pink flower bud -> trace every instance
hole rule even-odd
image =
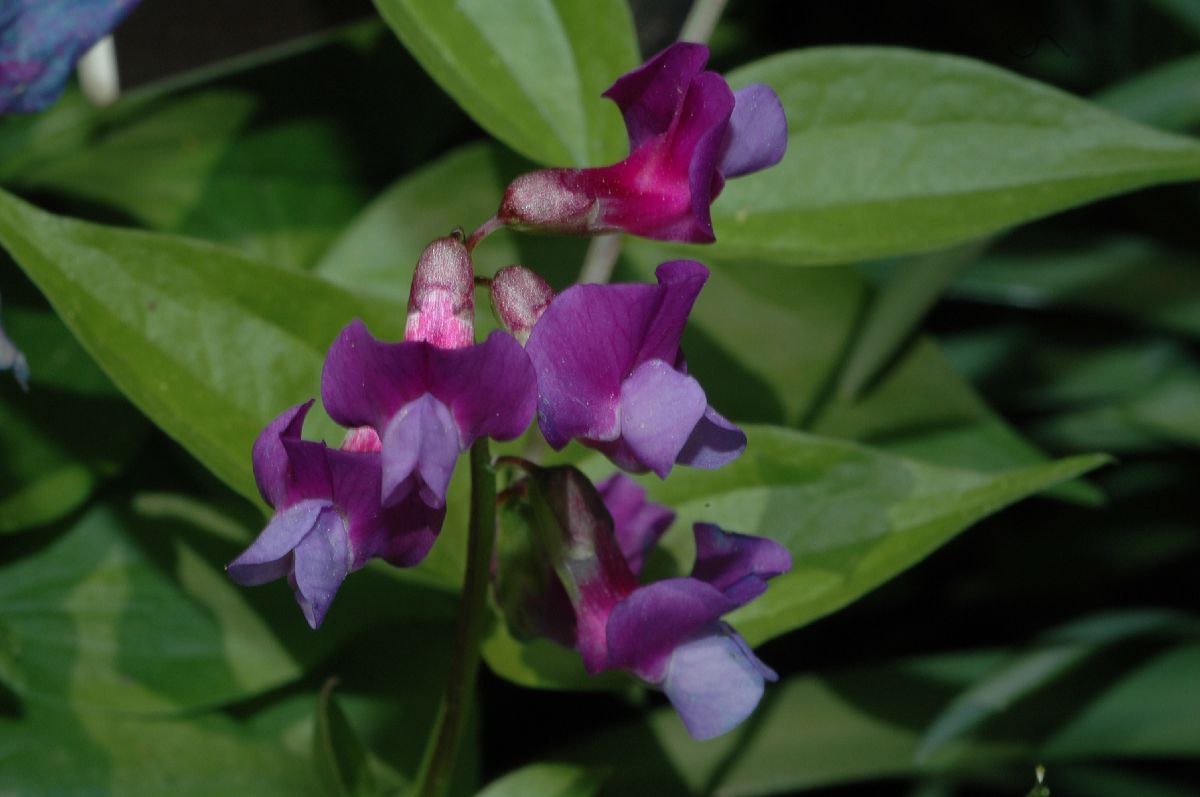
[[[496,314],[502,325],[512,333],[523,345],[526,341],[535,324],[549,305],[554,294],[549,285],[533,271],[518,265],[503,268],[497,272],[491,283],[491,301]]]
[[[405,341],[425,341],[439,348],[452,349],[470,346],[474,341],[473,321],[474,317],[474,274],[472,260],[459,233],[433,241],[424,250],[415,269],[409,299]]]

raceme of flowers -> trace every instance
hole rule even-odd
[[[675,465],[716,469],[740,456],[748,442],[741,430],[709,404],[702,384],[688,372],[680,343],[689,313],[709,274],[702,264],[686,259],[661,264],[654,284],[575,285],[556,295],[536,273],[517,265],[500,270],[491,280],[475,277],[471,251],[498,226],[583,234],[617,231],[670,240],[713,241],[709,207],[726,180],[779,162],[786,146],[786,124],[775,92],[762,85],[733,92],[719,75],[703,70],[709,53],[703,45],[675,44],[620,79],[606,93],[622,110],[630,136],[630,158],[607,168],[573,170],[551,169],[520,176],[507,189],[500,211],[465,242],[461,232],[431,242],[414,271],[404,341],[381,342],[357,319],[346,326],[328,349],[319,387],[324,410],[347,431],[339,447],[303,439],[303,423],[313,401],[287,409],[262,431],[252,451],[258,489],[275,514],[253,544],[227,567],[231,579],[247,586],[286,577],[310,626],[320,627],[344,578],[376,557],[401,568],[418,565],[434,545],[445,518],[447,489],[460,456],[480,437],[503,441],[520,437],[534,420],[552,449],[575,440],[604,454],[619,470],[668,477]],[[618,668],[665,692],[693,736],[705,739],[729,731],[753,711],[773,673],[721,617],[763,594],[767,580],[792,566],[787,550],[771,540],[728,532],[712,524],[695,524],[696,559],[690,575],[641,584],[642,565],[675,516],[668,508],[647,502],[643,488],[619,473],[596,486],[574,468],[543,468],[519,458],[501,457],[509,481],[500,506],[520,504],[531,522],[524,528],[501,522],[494,590],[517,636],[541,635],[578,650],[589,674]],[[478,344],[473,340],[476,281],[486,285],[502,329]]]

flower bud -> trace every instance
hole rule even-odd
[[[470,346],[474,341],[474,273],[472,261],[459,233],[432,242],[424,250],[415,269],[409,299],[405,341],[425,341],[440,348],[452,349]]]
[[[506,267],[497,272],[491,283],[490,294],[493,308],[500,323],[524,345],[534,325],[548,306],[554,294],[549,285],[533,271],[518,265]]]
[[[600,210],[600,201],[588,187],[580,184],[582,170],[562,169],[545,169],[517,176],[507,188],[496,218],[502,223],[516,228],[541,232],[573,234],[586,234],[607,231],[611,228],[595,226]]]

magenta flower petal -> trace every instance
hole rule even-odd
[[[698,296],[709,276],[709,270],[700,262],[689,260],[679,260],[662,263],[654,271],[660,286],[648,288],[656,292],[657,303],[641,336],[634,361],[634,365],[653,359],[663,360],[674,365],[679,358],[681,340],[688,317]]]
[[[602,440],[616,439],[620,430],[617,410],[622,380],[633,369],[642,333],[650,324],[659,302],[658,290],[651,286],[629,285],[575,285],[556,297],[535,326],[526,345],[526,351],[533,365],[537,378],[539,423],[548,443],[558,450],[574,437]]]
[[[456,422],[449,409],[432,395],[427,393],[402,407],[390,420],[382,435],[382,493],[384,506],[391,506],[403,500],[411,490],[416,489],[422,501],[432,507],[444,507],[445,495],[458,457],[464,449]]]
[[[355,319],[345,327],[334,341],[326,357],[322,374],[321,398],[327,412],[334,421],[345,427],[374,426],[379,433],[392,415],[409,402],[427,392],[427,351],[433,347],[421,342],[386,344],[375,339],[361,320]]]
[[[751,714],[760,701],[764,691],[764,680],[777,680],[776,674],[759,660],[741,637],[725,623],[714,623],[702,629],[690,639],[677,646],[671,653],[662,684],[662,688],[693,738],[704,740],[724,734],[738,725]]]
[[[646,500],[646,490],[635,481],[619,472],[595,486],[612,518],[616,539],[630,569],[634,575],[640,574],[646,557],[651,549],[674,520],[676,514],[666,507]]]
[[[509,440],[520,436],[528,427],[535,413],[537,398],[535,372],[526,351],[511,335],[497,330],[492,332],[484,343],[461,349],[451,350],[434,349],[430,351],[429,390],[451,410],[462,434],[464,448],[470,446],[477,437],[486,436],[499,440]]]
[[[288,498],[290,465],[283,441],[284,437],[299,439],[306,414],[314,402],[310,400],[286,410],[266,426],[256,439],[252,452],[253,471],[259,491],[266,503],[274,508],[285,504]]]
[[[739,606],[749,602],[764,592],[767,587],[766,580],[791,570],[791,555],[784,546],[769,538],[726,532],[715,524],[697,523],[693,526],[696,548],[696,557],[691,577],[707,582],[719,590],[730,600]]]
[[[679,372],[662,360],[650,360],[638,366],[622,384],[620,403],[621,436],[638,462],[665,479],[696,425],[704,415],[707,405],[704,391],[695,379]]]
[[[629,669],[648,682],[661,683],[671,651],[697,631],[737,606],[715,587],[698,579],[682,577],[663,580],[637,589],[613,608],[607,620],[608,666]]]
[[[735,104],[730,120],[728,133],[718,167],[724,178],[733,178],[767,168],[779,162],[785,154],[788,140],[787,120],[779,97],[771,88],[763,84],[754,84],[734,92]]]
[[[677,459],[678,463],[702,469],[717,469],[739,457],[744,452],[747,442],[746,435],[741,429],[718,413],[710,406],[696,425]]]
[[[649,140],[666,132],[674,118],[680,102],[693,78],[701,73],[709,57],[708,49],[704,45],[682,42],[671,45],[650,59],[640,67],[618,78],[602,96],[612,99],[622,112],[629,136],[631,151],[639,148]]]

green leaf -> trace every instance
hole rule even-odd
[[[293,681],[345,641],[370,629],[395,635],[397,625],[419,621],[449,621],[455,606],[450,595],[403,584],[368,569],[358,573],[344,585],[331,611],[329,626],[314,634],[304,621],[285,582],[250,590],[232,585],[220,568],[236,555],[240,546],[195,535],[159,516],[151,520],[123,507],[98,504],[51,542],[0,568],[0,675],[21,698],[40,703],[70,703],[78,708],[168,714],[239,700]]]
[[[507,774],[493,782],[478,793],[477,797],[592,797],[599,791],[604,779],[603,772],[568,764],[552,763],[538,763],[525,766]]]
[[[120,528],[130,526],[130,520],[105,507],[90,510],[72,529],[32,555],[4,566],[0,586],[0,604],[4,618],[3,648],[14,690],[24,698],[41,701],[69,701],[76,706],[146,712],[170,712],[218,703],[266,689],[297,677],[301,670],[259,617],[239,599],[237,588],[203,562],[192,548],[142,536],[136,544],[122,537]],[[174,558],[178,581],[158,569],[142,546],[148,543]]]
[[[31,717],[0,719],[0,792],[38,797],[68,794],[131,797],[158,797],[167,793],[179,797],[209,797],[215,794],[251,794],[261,797],[318,797],[324,793],[316,787],[308,760],[246,731],[226,717],[210,716],[174,721],[150,721],[109,713],[72,714],[38,709]]]
[[[567,0],[540,0],[519,4],[501,4],[480,0],[445,3],[438,0],[375,0],[380,13],[427,72],[486,130],[521,154],[544,163],[565,166],[599,165],[616,160],[624,151],[625,136],[617,108],[599,96],[618,76],[636,66],[639,60],[631,13],[623,0],[596,0],[584,4]]]
[[[322,689],[318,700],[316,729],[313,740],[313,757],[317,771],[330,793],[342,797],[362,797],[379,793],[368,760],[367,752],[346,715],[331,694],[337,681],[331,678]]]
[[[927,760],[950,742],[969,733],[989,719],[1008,710],[1018,701],[1062,678],[1084,661],[1099,654],[1112,645],[1135,638],[1149,636],[1200,637],[1200,622],[1179,613],[1157,611],[1110,613],[1074,622],[1045,634],[1036,646],[1012,657],[994,672],[973,684],[953,700],[929,726],[922,736],[917,752],[919,759]]]
[[[663,543],[685,570],[692,560],[690,532],[692,522],[712,522],[730,530],[771,537],[786,545],[793,556],[793,571],[774,580],[766,595],[729,616],[729,620],[753,645],[802,626],[847,604],[920,561],[976,521],[1016,501],[1095,468],[1107,461],[1103,456],[1083,456],[996,473],[981,473],[949,469],[893,457],[867,448],[780,429],[750,427],[746,454],[717,472],[678,468],[669,480],[647,484],[652,498],[674,508],[679,517]]]
[[[712,209],[718,242],[709,251],[713,257],[753,256],[792,265],[839,262],[940,248],[979,237],[1092,200],[1154,184],[1200,177],[1200,143],[1144,128],[1078,98],[980,62],[901,49],[846,47],[816,48],[777,55],[737,70],[728,77],[733,86],[765,82],[779,93],[789,118],[789,151],[780,166],[730,182]]]
[[[1200,124],[1200,55],[1194,55],[1171,62],[1135,76],[1106,90],[1094,98],[1097,103],[1112,111],[1149,125],[1169,130],[1185,131]],[[1200,20],[1200,11],[1195,16]]]
[[[352,295],[311,276],[267,266],[225,249],[197,241],[93,225],[51,215],[0,192],[0,241],[46,296],[74,334],[125,395],[220,478],[247,497],[257,499],[249,453],[257,433],[281,410],[317,394],[324,352],[340,328],[356,316],[365,319],[377,336],[402,336],[404,306]],[[337,428],[316,411],[310,434],[336,440]]]
[[[1200,646],[1192,645],[1170,649],[1109,680],[1090,678],[1079,687],[1096,690],[1085,695],[1086,704],[1048,701],[1019,713],[1005,731],[951,744],[935,762],[919,762],[915,755],[921,729],[954,694],[997,664],[995,652],[959,653],[813,676],[793,677],[770,687],[752,719],[725,737],[705,742],[691,740],[672,708],[656,709],[645,720],[605,731],[558,756],[585,765],[620,760],[604,790],[612,794],[719,794],[738,797],[799,791],[839,784],[928,773],[978,773],[983,765],[993,772],[998,764],[1017,763],[1024,774],[1031,761],[1046,762],[1051,786],[1059,768],[1106,756],[1196,756],[1199,741],[1193,730],[1200,696],[1191,686],[1200,660]],[[1023,773],[1014,794],[1028,785]],[[1046,736],[1047,717],[1056,723]]]
[[[990,244],[990,240],[982,240],[912,258],[898,265],[868,307],[866,319],[858,332],[839,377],[838,392],[842,397],[855,397],[874,378],[919,326],[924,317],[954,278]]]
[[[46,524],[70,513],[87,500],[102,479],[116,474],[127,464],[140,445],[147,427],[142,416],[125,402],[57,318],[47,311],[37,311],[18,305],[8,305],[5,312],[7,324],[25,348],[32,364],[31,391],[23,393],[11,379],[0,380],[0,534]]]
[[[1136,236],[1071,236],[1035,239],[1016,237],[1010,245],[985,255],[955,281],[950,294],[971,300],[1046,310],[1080,310],[1122,318],[1138,324],[1200,339],[1200,272],[1191,253],[1171,249],[1154,240]]]

